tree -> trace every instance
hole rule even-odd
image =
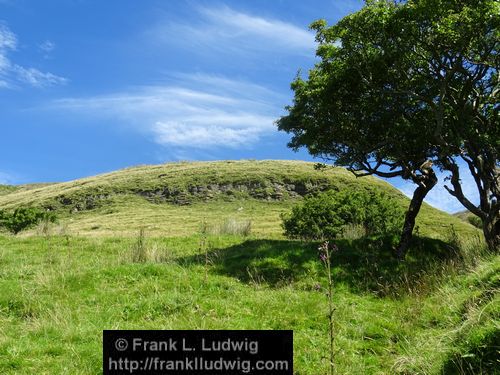
[[[55,222],[56,218],[55,214],[47,212],[44,212],[39,209],[35,208],[21,207],[16,209],[12,213],[8,213],[4,211],[0,211],[0,227],[3,226],[4,227],[14,234],[16,234],[23,230],[34,226],[44,219],[50,222]]]
[[[433,168],[445,171],[451,184],[447,190],[471,212],[482,220],[483,231],[488,245],[497,250],[500,242],[500,167],[498,158],[500,146],[499,105],[499,45],[500,3],[494,0],[410,0],[406,1],[370,0],[359,12],[349,15],[330,28],[323,19],[310,25],[316,32],[318,62],[304,81],[299,75],[291,85],[295,95],[293,105],[286,107],[289,113],[278,120],[278,128],[293,135],[288,147],[296,149],[305,146],[312,155],[334,161],[336,165],[345,166],[358,176],[373,175],[387,178],[400,177],[414,182],[416,186],[406,217],[397,253],[403,257],[411,239],[416,217],[425,196],[439,182]],[[481,202],[476,206],[463,194],[460,177],[460,162],[467,166],[474,179]]]

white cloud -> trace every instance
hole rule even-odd
[[[452,186],[449,183],[444,181],[448,173],[437,173],[439,182],[428,194],[425,199],[425,202],[437,208],[450,213],[453,213],[466,210],[464,206],[444,188],[444,185]],[[461,178],[461,185],[465,196],[475,204],[477,204],[479,200],[476,186],[474,181],[468,170],[459,164],[463,168],[460,168]],[[417,186],[410,182],[403,182],[401,186],[397,186],[402,192],[410,198],[412,197],[413,193]]]
[[[249,126],[237,126],[238,122],[227,124],[230,126],[221,126],[213,124],[202,124],[198,125],[168,121],[169,122],[157,122],[153,129],[157,136],[157,141],[162,144],[177,146],[189,146],[197,148],[204,148],[214,146],[241,147],[257,141],[262,131],[260,127],[263,123],[253,123]],[[240,121],[236,116],[235,120]]]
[[[176,77],[182,81],[168,85],[143,87],[131,91],[85,98],[68,98],[55,101],[50,105],[56,110],[76,111],[83,115],[106,117],[115,119],[120,118],[122,122],[149,133],[157,143],[167,146],[172,146],[205,149],[216,147],[244,147],[256,142],[262,137],[275,131],[274,121],[280,113],[280,109],[283,98],[267,88],[248,82],[232,80],[223,77],[198,74],[191,75],[183,74]]]
[[[45,41],[39,44],[38,47],[39,51],[44,55],[42,56],[46,59],[49,59],[52,51],[56,48],[56,47],[55,43],[49,40],[45,40]]]
[[[53,74],[49,72],[45,73],[33,68],[25,68],[18,65],[14,65],[12,69],[17,75],[18,80],[22,82],[27,83],[35,87],[44,87],[65,84],[67,81],[67,79]]]
[[[254,51],[278,51],[282,53],[289,53],[309,56],[315,48],[314,35],[305,28],[275,19],[256,16],[234,10],[226,6],[211,8],[199,6],[196,10],[200,17],[196,22],[190,19],[190,23],[176,22],[169,22],[158,25],[148,33],[153,39],[169,43],[181,43],[183,47],[188,47],[193,51],[205,54],[210,53],[246,53]]]
[[[0,48],[0,74],[2,74],[8,71],[9,70],[11,65],[9,60],[3,55],[2,56],[2,51]]]
[[[17,45],[17,39],[15,35],[5,24],[1,23],[0,24],[0,49],[1,51],[8,50],[15,50]]]
[[[48,54],[48,53],[52,52],[55,48],[55,43],[49,40],[45,40],[44,42],[39,45],[39,49],[43,52]]]
[[[11,52],[15,51],[17,47],[17,37],[6,25],[0,22],[0,88],[6,88],[14,86],[17,83],[22,83],[37,87],[44,87],[63,84],[67,83],[67,79],[48,72],[44,72],[32,67],[26,67],[13,63],[8,56]]]

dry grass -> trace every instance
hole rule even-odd
[[[208,233],[214,235],[240,235],[246,237],[251,234],[252,226],[252,221],[247,219],[243,220],[239,220],[234,218],[229,218],[220,224],[216,224],[208,228]]]
[[[351,224],[344,226],[344,227],[342,231],[342,238],[355,240],[364,237],[367,233],[366,229],[363,225],[357,224]]]
[[[131,247],[130,252],[128,255],[130,259],[133,263],[163,263],[168,262],[171,258],[168,251],[166,247],[161,245],[156,242],[152,242],[147,239],[145,231],[143,228],[141,228],[138,235],[135,243]]]

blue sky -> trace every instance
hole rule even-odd
[[[72,0],[0,0],[0,125],[3,133],[0,142],[0,183],[24,183],[48,181],[64,181],[139,164],[151,164],[181,160],[256,159],[294,159],[311,160],[306,151],[294,152],[286,148],[289,135],[277,132],[274,121],[285,113],[283,107],[291,102],[290,83],[300,69],[305,74],[314,64],[315,37],[307,28],[312,21],[324,17],[330,24],[362,7],[363,1],[312,0],[192,1]],[[428,203],[452,212],[462,207],[443,188],[436,188],[429,197]],[[413,185],[390,181],[407,193],[411,193]]]

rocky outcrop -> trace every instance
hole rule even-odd
[[[287,182],[281,183],[275,182],[267,184],[258,182],[238,183],[228,183],[201,185],[190,185],[183,189],[179,188],[169,188],[168,186],[146,191],[138,191],[137,194],[152,202],[159,203],[166,202],[183,205],[188,204],[194,201],[207,201],[217,199],[231,200],[239,198],[252,198],[262,200],[281,200],[302,197],[306,195],[331,188],[331,186],[326,180],[319,183],[297,181],[299,182]]]
[[[110,198],[111,195],[102,193],[100,194],[90,193],[86,195],[70,196],[72,195],[61,195],[56,198],[56,205],[48,204],[45,208],[52,211],[57,208],[54,206],[63,206],[70,209],[71,212],[76,212],[80,211],[91,210],[102,206],[106,200]]]
[[[124,192],[107,193],[92,191],[80,192],[78,196],[66,195],[61,195],[56,198],[56,205],[66,207],[72,212],[91,210],[102,206],[116,194],[132,194],[140,196],[152,203],[168,203],[178,205],[189,205],[193,203],[220,199],[228,201],[232,200],[250,198],[259,200],[276,201],[299,198],[309,194],[330,189],[332,187],[328,180],[308,181],[289,181],[269,182],[254,181],[230,183],[212,183],[204,185],[191,185],[184,187],[162,186],[151,189],[140,189]]]

